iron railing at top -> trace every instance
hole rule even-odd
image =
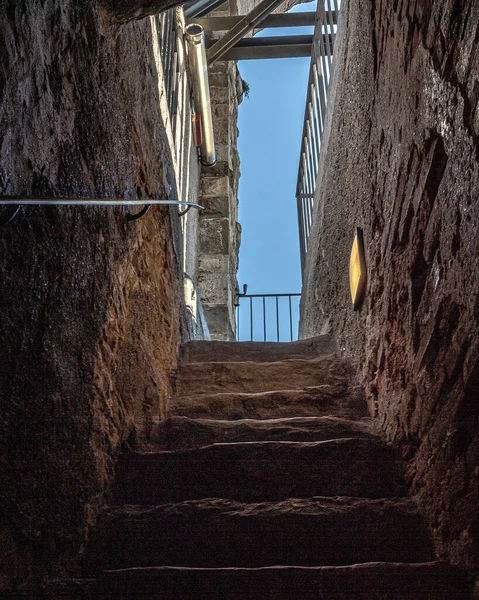
[[[299,317],[299,305],[300,293],[284,294],[238,294],[236,319],[237,341],[295,341],[298,335],[297,324]]]
[[[326,117],[328,90],[333,61],[333,49],[336,31],[339,0],[318,0],[314,35],[306,101],[296,194],[298,215],[301,267],[304,272],[309,235],[312,223],[314,201],[319,165],[319,158]]]

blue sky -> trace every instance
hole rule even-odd
[[[240,287],[247,282],[249,293],[276,293],[299,292],[301,283],[299,249],[295,192],[310,58],[280,59],[240,61],[239,66],[242,77],[250,86],[250,98],[245,98],[239,109],[239,125],[240,135],[238,140],[241,163],[241,176],[239,190],[239,218],[243,231],[238,278]],[[289,35],[305,33],[312,33],[312,28],[293,28],[262,31],[259,35]],[[315,10],[315,2],[296,6],[292,12]]]
[[[296,202],[295,194],[310,58],[239,61],[238,65],[242,76],[250,88],[250,98],[245,98],[239,109],[239,125],[240,135],[238,140],[242,174],[239,189],[239,220],[243,228],[238,277],[239,285],[248,284],[248,294],[301,292],[301,281]],[[313,33],[313,28],[267,29],[257,35],[288,35]],[[316,2],[293,7],[292,12],[315,10]]]

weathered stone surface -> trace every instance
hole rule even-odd
[[[178,368],[176,396],[196,394],[211,394],[225,392],[253,393],[266,392],[273,390],[301,389],[325,385],[334,386],[337,391],[347,392],[350,379],[347,363],[340,360],[333,356],[327,356],[309,360],[295,359],[287,361],[269,362],[244,362],[198,363],[180,364]]]
[[[326,335],[304,340],[299,340],[292,343],[286,342],[252,342],[192,341],[181,345],[181,361],[185,363],[202,362],[270,362],[294,359],[313,359],[321,355],[334,353],[335,347],[331,336]]]
[[[198,266],[198,285],[202,296],[205,300],[205,313],[212,339],[235,341],[235,302],[238,285],[236,277],[241,230],[238,220],[238,184],[240,175],[237,149],[237,113],[239,100],[235,84],[239,74],[235,62],[217,62],[209,67],[210,92],[213,109],[213,126],[215,137],[217,163],[212,167],[204,168],[201,180],[199,202],[208,207],[199,217],[200,247]],[[236,9],[232,6],[222,7],[227,14]],[[225,260],[217,260],[220,255]]]
[[[229,238],[229,232],[230,226],[227,218],[204,218],[201,222],[199,241],[199,251],[204,254],[209,255],[215,255],[219,254],[228,255],[230,247]]]
[[[7,227],[0,227],[0,414],[0,541],[0,595],[47,575],[71,573],[113,473],[113,457],[132,431],[166,410],[170,389],[169,371],[175,365],[179,331],[178,303],[180,299],[168,210],[151,210],[142,220],[127,224],[124,209],[91,208],[28,207]],[[94,2],[62,0],[32,2],[2,1],[0,5],[0,195],[106,197],[164,196],[171,179],[171,157],[162,121],[159,74],[154,49],[154,31],[149,20],[125,25],[120,30],[107,24]],[[8,211],[0,207],[0,223]]]
[[[479,255],[479,171],[478,160],[479,136],[479,7],[477,2],[391,0],[375,3],[362,1],[341,3],[344,36],[340,33],[335,45],[337,86],[333,85],[329,105],[331,109],[330,134],[322,143],[325,154],[310,248],[302,311],[301,336],[316,335],[329,325],[337,336],[340,350],[359,359],[371,409],[377,413],[377,422],[390,439],[402,442],[410,462],[409,475],[412,491],[418,494],[433,529],[439,554],[479,570],[479,532],[477,510],[479,503],[479,412],[476,405],[479,391],[479,274],[477,259]],[[355,226],[363,226],[369,274],[366,300],[360,313],[350,310],[347,265]]]
[[[243,504],[229,500],[210,499],[148,507],[128,506],[104,510],[90,544],[85,574],[93,574],[102,570],[161,565],[213,568],[230,567],[245,567],[250,568],[274,565],[300,565],[304,566],[339,565],[378,561],[423,562],[433,559],[427,530],[413,500],[405,499],[371,500],[352,498],[313,498],[309,499],[291,499],[278,503]]]
[[[271,419],[279,417],[288,418],[302,416],[318,417],[328,415],[349,418],[360,418],[367,415],[367,407],[364,399],[358,390],[346,391],[331,385],[324,385],[303,390],[282,390],[270,392],[254,393],[221,393],[179,397],[175,396],[171,403],[170,416],[183,416],[193,418],[216,419]]]
[[[283,500],[289,497],[305,498],[315,496],[360,496],[371,498],[402,496],[403,490],[400,466],[392,449],[375,440],[353,439],[340,439],[324,442],[265,442],[218,444],[199,449],[178,452],[132,453],[124,455],[117,466],[117,475],[112,497],[115,504],[153,504],[203,498],[219,497],[254,502]]]
[[[152,427],[148,439],[141,442],[138,448],[144,451],[173,450],[182,450],[202,447],[216,443],[234,442],[267,441],[323,441],[333,439],[358,437],[365,438],[374,438],[370,423],[365,421],[356,421],[328,416],[329,417],[304,417],[262,420],[245,419],[236,421],[205,419],[192,419],[185,417],[175,417],[164,420]]]
[[[98,587],[100,600],[141,600],[145,599],[160,600],[255,600],[259,598],[269,600],[327,600],[465,600],[468,590],[459,572],[443,563],[402,564],[398,563],[372,563],[359,565],[332,567],[295,567],[285,566],[250,569],[231,568],[223,569],[196,569],[180,567],[159,567],[109,571],[103,574]],[[79,597],[71,596],[71,600]]]

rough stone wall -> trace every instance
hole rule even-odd
[[[131,434],[165,413],[170,392],[170,369],[175,366],[179,332],[179,308],[180,288],[168,209],[152,209],[142,220],[127,224],[124,209],[29,207],[9,226],[0,228],[0,417],[0,590],[19,589],[48,575],[57,577],[74,569],[90,525],[111,479],[115,455]],[[165,137],[164,116],[165,102],[159,58],[154,49],[155,22],[149,19],[117,27],[87,2],[63,0],[24,2],[0,0],[0,182],[2,195],[143,197],[149,194],[164,196],[172,184],[170,149]],[[1,208],[0,223],[8,212]]]
[[[479,108],[479,5],[473,1],[358,0],[342,3],[341,33],[336,46],[337,56],[315,215],[303,292],[300,336],[307,337],[332,328],[343,353],[357,359],[378,426],[389,439],[402,443],[408,463],[407,476],[412,492],[417,494],[431,526],[439,555],[477,570],[479,566],[479,291]],[[349,254],[356,225],[364,229],[368,270],[367,297],[360,311],[352,312],[348,283]]]

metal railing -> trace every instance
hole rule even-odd
[[[326,117],[328,90],[333,60],[333,48],[335,39],[339,0],[318,0],[307,94],[296,193],[298,216],[300,251],[302,272],[304,269],[309,235],[312,223],[314,198],[319,167],[319,158]]]
[[[178,104],[178,93],[179,79],[178,56],[176,22],[176,8],[171,8],[155,16],[162,65],[169,112],[172,126],[172,131],[175,132]]]
[[[297,324],[299,317],[299,306],[300,293],[290,294],[238,294],[236,318],[237,341],[243,341],[247,340],[254,341],[294,341],[298,338]],[[297,321],[293,332],[293,320]]]

